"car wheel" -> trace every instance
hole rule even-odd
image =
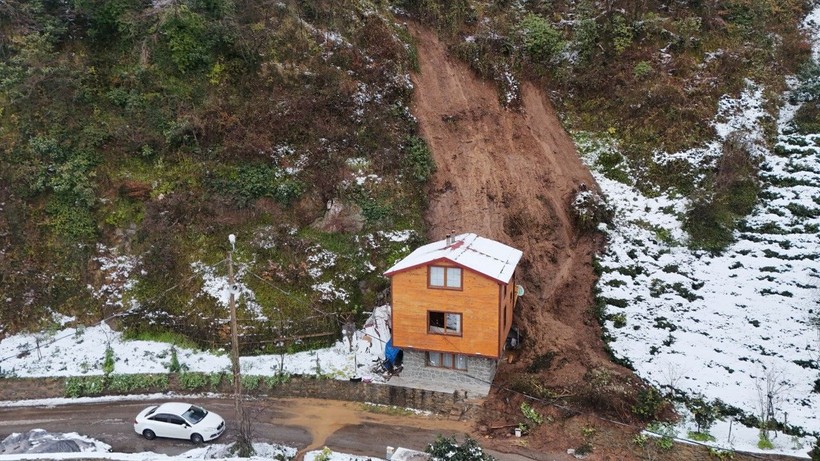
[[[156,435],[153,431],[149,429],[145,429],[142,434],[146,440],[153,440],[156,436]]]
[[[198,445],[203,443],[203,437],[199,434],[195,433],[191,435],[191,440],[194,444]]]

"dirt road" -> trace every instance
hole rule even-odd
[[[401,447],[422,450],[439,435],[455,436],[461,439],[471,431],[467,423],[423,415],[378,413],[367,409],[360,403],[310,399],[254,399],[245,404],[253,423],[253,440],[259,442],[278,443],[299,449],[299,454],[327,446],[335,451],[365,456],[384,457],[386,446]],[[0,440],[15,432],[23,432],[38,428],[56,432],[76,432],[102,441],[112,446],[112,451],[122,453],[154,452],[169,455],[177,455],[194,447],[187,441],[166,439],[146,440],[133,431],[133,418],[142,409],[151,404],[161,403],[162,399],[132,401],[106,402],[39,407],[0,407]],[[234,440],[236,428],[233,399],[227,398],[197,398],[196,402],[225,417],[228,427],[225,434],[218,439],[217,443],[228,443]],[[500,461],[523,461],[528,459],[518,455],[492,452]]]

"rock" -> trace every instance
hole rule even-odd
[[[362,214],[361,208],[357,205],[352,203],[348,204],[332,200],[327,203],[327,210],[324,216],[310,225],[315,229],[327,232],[358,232],[363,228],[365,220]]]

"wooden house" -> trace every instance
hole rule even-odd
[[[456,373],[465,373],[490,381],[495,373],[497,362],[502,357],[506,340],[512,325],[513,311],[518,295],[515,277],[516,267],[522,256],[522,251],[469,232],[422,246],[384,272],[391,280],[393,345],[404,350],[404,375],[441,379]]]

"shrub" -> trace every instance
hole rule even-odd
[[[684,220],[684,229],[689,233],[691,247],[718,253],[734,241],[733,232],[737,222],[751,212],[756,202],[760,188],[757,176],[759,166],[758,160],[752,157],[749,144],[743,137],[742,133],[735,132],[726,137],[723,147],[723,153],[717,164],[717,169],[705,190],[693,198]]]
[[[258,389],[260,384],[262,381],[262,377],[255,375],[242,375],[241,380],[242,388],[248,390],[254,390]]]
[[[458,443],[455,437],[446,437],[438,435],[433,443],[429,444],[425,451],[431,455],[431,461],[495,461],[495,458],[485,453],[475,440],[467,436],[462,444]]]
[[[208,383],[212,391],[213,390],[217,390],[222,382],[224,377],[224,373],[212,373],[208,375]]]
[[[138,389],[140,382],[135,377],[140,375],[127,375],[118,374],[109,376],[108,386],[108,390],[117,393],[126,393]]]
[[[410,136],[405,143],[405,155],[403,165],[409,176],[419,183],[424,183],[430,178],[435,170],[435,164],[430,151],[424,139],[418,136]]]
[[[653,71],[651,64],[647,61],[640,61],[634,66],[633,71],[633,76],[637,79],[642,79],[650,75]]]
[[[651,432],[658,436],[655,440],[655,445],[662,450],[666,451],[671,450],[674,446],[674,439],[676,434],[674,428],[668,424],[653,424],[648,427],[647,431]]]
[[[713,457],[721,461],[733,460],[734,458],[733,452],[728,450],[723,450],[719,448],[709,447],[709,453],[710,457]]]
[[[208,374],[199,372],[186,372],[179,375],[179,382],[183,389],[190,390],[203,390],[210,382]]]
[[[814,446],[812,450],[808,453],[811,458],[811,461],[820,461],[820,438],[817,438],[817,439]]]
[[[698,396],[687,401],[686,405],[690,412],[692,412],[694,418],[697,425],[697,433],[708,433],[709,429],[718,417],[717,408],[705,400],[703,396]]]
[[[546,19],[534,14],[529,14],[522,20],[522,25],[523,47],[529,60],[538,68],[542,69],[560,52],[564,45],[560,32],[551,25]]]
[[[774,448],[774,446],[768,435],[767,431],[761,430],[759,434],[759,439],[757,445],[759,449],[766,450],[770,450]]]
[[[112,348],[111,348],[109,344],[106,348],[102,368],[103,372],[106,376],[111,374],[114,370],[115,364],[114,352]]]
[[[644,421],[652,421],[656,419],[666,404],[666,402],[663,398],[658,390],[653,387],[648,387],[638,392],[637,401],[633,408],[633,413]]]
[[[171,347],[170,354],[171,352],[171,358],[168,367],[170,373],[176,373],[180,372],[182,368],[178,358],[177,352],[175,347]]]
[[[621,54],[632,44],[633,38],[633,32],[632,28],[624,17],[619,14],[617,14],[612,17],[611,25],[612,29],[612,43],[617,54]]]
[[[622,313],[617,313],[619,314],[613,314],[611,318],[613,322],[613,326],[616,328],[622,328],[627,325],[626,324],[626,315]]]
[[[528,420],[537,425],[543,424],[544,420],[542,415],[538,413],[535,409],[525,402],[522,402],[520,408],[523,414]]]
[[[85,377],[69,377],[66,381],[64,388],[64,392],[66,397],[74,398],[84,396],[96,396],[101,394],[106,387],[106,377],[102,376],[87,376]]]
[[[192,11],[185,5],[173,7],[173,12],[167,14],[159,28],[160,32],[159,36],[165,41],[171,60],[179,72],[184,73],[200,68],[210,63],[209,47],[213,39],[207,32],[205,20],[198,14]]]
[[[279,385],[284,384],[290,379],[290,375],[286,373],[278,373],[271,376],[265,376],[265,383],[269,388],[273,388]]]
[[[583,231],[595,230],[600,223],[607,223],[611,222],[613,211],[605,201],[598,193],[588,190],[585,185],[581,185],[576,192],[572,202],[572,209],[574,218],[579,229]]]

